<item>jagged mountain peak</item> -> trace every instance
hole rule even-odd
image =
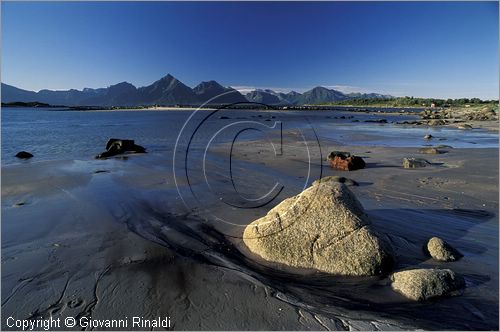
[[[38,92],[24,90],[2,83],[2,102],[37,102],[55,105],[78,106],[119,106],[158,105],[199,105],[208,102],[212,104],[226,104],[251,101],[280,105],[291,104],[295,105],[312,104],[319,104],[354,98],[380,98],[386,96],[378,94],[345,94],[339,91],[320,86],[314,88],[301,94],[292,90],[287,93],[274,91],[270,89],[258,89],[246,94],[247,99],[239,92],[230,87],[224,87],[215,80],[203,81],[192,89],[184,84],[172,75],[168,74],[147,86],[137,88],[131,83],[124,81],[104,88],[76,90],[75,89],[54,91],[45,89]]]
[[[207,90],[208,89],[215,89],[224,90],[225,88],[215,80],[212,80],[208,81],[203,81],[193,88],[193,91],[196,93],[201,93]]]

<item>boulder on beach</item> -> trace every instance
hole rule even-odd
[[[97,159],[101,159],[110,157],[128,152],[133,153],[145,153],[146,149],[140,145],[136,145],[134,140],[122,139],[118,139],[112,138],[107,141],[106,147],[106,151],[100,154],[95,157]]]
[[[349,152],[333,151],[328,155],[328,159],[332,168],[346,171],[350,171],[354,170],[363,169],[366,165],[363,159],[360,157],[352,155]]]
[[[338,182],[339,183],[343,183],[348,186],[359,186],[359,184],[355,181],[351,179],[345,177],[339,176],[328,176],[324,177],[314,181],[312,185],[316,185],[320,183],[324,183],[330,181]]]
[[[443,240],[437,237],[432,237],[428,242],[425,248],[427,253],[434,259],[440,261],[455,261],[459,259],[464,256],[460,252]]]
[[[21,159],[28,159],[33,157],[34,156],[30,153],[25,151],[21,151],[19,152],[14,156]]]
[[[419,158],[404,158],[403,161],[403,167],[406,168],[418,168],[425,167],[431,163],[426,160],[427,159]]]
[[[392,250],[389,244],[378,234],[373,230],[370,222],[361,205],[352,192],[343,184],[330,181],[309,187],[297,196],[288,198],[268,212],[266,216],[256,220],[247,226],[243,235],[243,241],[251,252],[270,262],[278,263],[297,268],[315,269],[324,272],[339,275],[362,276],[377,275],[387,273],[392,269],[393,261]]]
[[[423,301],[430,298],[447,295],[453,292],[465,288],[465,282],[463,277],[449,269],[414,269],[397,272],[391,275],[391,287],[395,290],[411,300],[419,301]]]

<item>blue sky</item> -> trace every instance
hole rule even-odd
[[[28,90],[103,87],[123,81],[139,86],[147,85],[169,73],[192,87],[201,81],[213,79],[223,84],[243,88],[269,88],[303,91],[318,85],[338,88],[345,91],[367,91],[414,96],[454,98],[465,97],[498,98],[499,89],[498,44],[498,2],[329,2],[219,2],[215,3],[173,2],[83,2],[69,3],[59,2],[43,3],[2,1],[2,81]]]

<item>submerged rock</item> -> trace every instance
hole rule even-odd
[[[424,140],[425,139],[429,140],[433,138],[434,137],[430,134],[428,134],[424,136]]]
[[[355,181],[351,179],[340,176],[327,176],[312,182],[314,183],[311,185],[316,185],[320,183],[324,183],[330,181],[338,182],[339,183],[343,183],[348,186],[359,186],[359,184]]]
[[[25,151],[21,151],[19,152],[14,156],[21,159],[28,159],[33,157],[34,156],[30,153]]]
[[[360,157],[352,155],[347,152],[333,151],[328,155],[328,159],[332,168],[346,171],[350,171],[364,168],[365,164],[364,160]]]
[[[95,157],[97,159],[107,158],[110,157],[127,152],[136,153],[145,153],[146,149],[140,145],[136,145],[134,140],[120,139],[110,138],[106,145],[106,151],[100,154]]]
[[[420,158],[404,158],[403,161],[403,167],[406,168],[418,168],[425,167],[430,164],[426,159]]]
[[[422,301],[431,298],[446,295],[465,287],[465,282],[462,276],[459,275],[449,269],[414,269],[394,273],[391,277],[391,287],[396,291],[408,298],[417,301]]]
[[[271,262],[279,263],[298,268],[309,268],[333,274],[357,276],[383,274],[389,272],[393,264],[392,251],[388,243],[383,240],[372,228],[368,219],[361,205],[350,190],[343,184],[332,181],[328,181],[310,187],[297,196],[288,198],[269,211],[267,215],[249,224],[244,231],[243,240],[250,251]]]
[[[455,261],[463,257],[463,255],[443,240],[437,237],[432,237],[428,242],[426,248],[426,252],[434,259],[441,261]]]
[[[374,123],[387,123],[389,122],[385,119],[370,119],[368,120],[363,121],[369,123],[371,122]]]

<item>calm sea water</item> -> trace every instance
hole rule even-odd
[[[403,146],[421,146],[426,143],[421,139],[424,135],[430,133],[438,139],[432,143],[471,148],[488,147],[498,147],[498,134],[480,130],[464,131],[446,128],[405,127],[392,124],[365,123],[364,120],[386,118],[389,122],[416,119],[415,115],[394,115],[355,113],[340,111],[288,111],[224,110],[211,115],[208,111],[199,112],[191,118],[193,111],[119,111],[105,112],[59,111],[51,109],[31,108],[1,108],[2,148],[2,166],[22,162],[13,156],[23,149],[36,155],[29,162],[48,160],[75,159],[83,160],[92,158],[103,150],[108,139],[112,137],[135,139],[137,144],[145,146],[149,152],[167,153],[172,151],[181,130],[189,119],[180,139],[184,141],[190,139],[189,132],[197,132],[193,140],[207,141],[207,135],[213,135],[220,128],[235,122],[257,122],[270,127],[275,121],[281,121],[283,129],[304,128],[313,128],[320,139],[329,139],[344,145]],[[234,137],[227,132],[229,136],[219,135],[219,141],[231,141]],[[357,119],[361,122],[351,122]]]

